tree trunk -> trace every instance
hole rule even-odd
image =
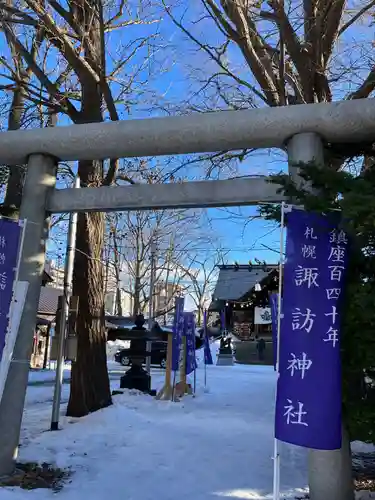
[[[109,243],[108,241],[108,246],[106,250],[104,247],[103,251],[103,255],[105,264],[105,268],[104,287],[104,295],[106,296],[107,292],[108,294],[109,274],[109,263],[110,257],[109,252],[110,254],[110,248]]]
[[[134,317],[139,314],[140,314],[141,310],[141,302],[140,298],[141,290],[140,266],[140,262],[137,260],[135,272],[134,292],[134,296],[133,313]]]
[[[113,239],[114,257],[114,262],[116,282],[116,312],[119,317],[123,315],[121,295],[121,291],[120,268],[120,260],[117,242],[117,233],[115,229],[112,234]]]
[[[103,213],[80,213],[78,217],[75,259],[73,281],[73,295],[79,296],[79,311],[77,321],[77,333],[78,339],[77,360],[72,364],[71,387],[67,415],[74,417],[81,417],[93,412],[111,405],[112,401],[107,367],[104,301],[104,276],[102,260],[102,253],[104,241],[105,221]],[[99,161],[81,161],[79,165],[78,173],[80,177],[82,188],[91,189],[99,187],[103,177],[103,164]]]
[[[79,312],[77,320],[78,347],[77,358],[72,367],[71,386],[70,397],[67,412],[67,416],[80,417],[108,406],[112,404],[109,380],[107,368],[105,323],[104,322],[104,294],[103,269],[101,257],[104,235],[104,217],[102,213],[79,214],[78,220],[73,287],[73,295],[79,296]]]
[[[118,282],[116,290],[116,312],[118,316],[122,316],[123,315],[122,302],[121,289],[119,283],[120,282]]]
[[[18,217],[18,214],[21,203],[23,186],[26,170],[25,165],[8,165],[9,169],[6,192],[2,212],[7,211],[3,214],[10,217]],[[21,86],[17,86],[13,93],[13,97],[8,119],[8,130],[11,131],[17,130],[21,128],[25,99]]]
[[[26,165],[9,165],[8,167],[9,171],[7,181],[7,185],[4,200],[4,202],[0,211],[5,216],[18,219],[19,210],[21,205],[24,184],[26,172]],[[8,119],[8,130],[13,131],[21,129],[23,117],[25,110],[25,95],[22,87],[18,85],[13,94],[13,97]],[[52,127],[56,125],[57,121],[57,116],[54,112],[49,115],[48,126]],[[22,62],[20,59],[18,62],[19,67],[22,68]]]
[[[202,317],[202,309],[203,309],[201,305],[199,303],[198,310],[198,317],[197,319],[198,325],[201,325]]]
[[[71,386],[70,397],[67,412],[68,416],[81,417],[112,404],[106,357],[106,340],[104,310],[104,277],[102,261],[102,253],[104,242],[105,221],[103,213],[80,213],[78,217],[75,261],[73,281],[73,294],[79,297],[79,310],[77,322],[78,349],[76,362],[72,366]],[[74,0],[71,5],[73,18],[84,27],[86,35],[82,42],[85,58],[98,75],[104,76],[105,60],[104,24],[101,0]],[[101,88],[93,79],[82,74],[81,85],[81,108],[80,123],[90,123],[103,121],[102,108],[103,100]],[[78,171],[82,188],[89,189],[101,187],[103,180],[103,163],[99,161],[80,161]]]

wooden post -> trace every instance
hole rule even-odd
[[[167,360],[166,367],[165,382],[163,388],[156,394],[156,399],[161,400],[171,400],[172,398],[173,389],[171,381],[172,365],[172,334],[168,334],[167,355]]]
[[[182,346],[181,350],[182,354],[180,362],[180,381],[176,384],[175,393],[175,400],[178,400],[186,394],[193,394],[193,391],[191,385],[187,383],[186,367],[187,349],[187,345],[186,336],[183,336],[181,342]]]

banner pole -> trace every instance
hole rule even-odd
[[[149,309],[148,328],[150,334],[153,328],[154,318],[154,292],[155,282],[156,260],[156,243],[153,238],[150,245],[151,249],[150,270],[150,282],[149,286],[150,290],[149,295]],[[150,376],[151,370],[151,362],[152,342],[147,340],[146,345],[146,354],[147,352],[146,361],[146,371]]]
[[[204,320],[203,329],[204,351],[206,349],[205,346],[208,340],[207,329],[207,310],[204,310]],[[206,393],[207,389],[207,371],[206,356],[205,352],[204,353],[204,390]]]
[[[207,387],[207,368],[205,360],[204,361],[204,388],[206,391]]]
[[[176,400],[175,399],[175,395],[176,381],[176,371],[173,372],[173,376],[172,393],[172,401]]]
[[[182,350],[183,354],[180,366],[180,380],[182,387],[182,395],[186,395],[187,380],[186,369],[187,349],[187,339],[185,334],[182,338]]]
[[[68,325],[70,310],[70,305],[73,289],[73,274],[76,250],[76,239],[78,219],[78,212],[72,212],[69,217],[68,234],[65,257],[63,296],[59,328],[58,346],[56,370],[54,385],[54,390],[51,419],[50,430],[55,431],[59,430],[60,409],[65,359],[65,354],[68,332]],[[74,189],[80,189],[80,178],[77,176],[74,182]]]
[[[282,289],[284,258],[284,242],[285,220],[285,202],[282,202],[281,207],[281,219],[280,242],[280,250],[279,273],[278,296],[277,332],[277,345],[276,366],[277,380],[279,377],[280,340],[281,320]],[[274,437],[274,454],[273,458],[274,462],[273,481],[273,500],[280,500],[280,458],[279,441]],[[277,398],[277,388],[278,382],[276,383],[275,402]]]

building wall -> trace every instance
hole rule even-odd
[[[154,290],[154,312],[163,311],[169,309],[173,307],[173,300],[181,290],[181,287],[180,287],[174,283],[156,282]]]
[[[107,292],[105,296],[105,312],[108,314],[113,315],[117,314],[116,294],[116,290],[112,290]],[[121,294],[122,316],[132,316],[133,311],[132,310],[132,299],[130,295],[121,290]]]

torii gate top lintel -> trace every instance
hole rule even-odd
[[[15,165],[25,163],[34,155],[56,158],[63,161],[152,156],[238,150],[254,148],[284,148],[291,138],[303,135],[315,136],[329,143],[353,143],[374,141],[375,135],[375,98],[358,100],[234,111],[224,111],[209,113],[196,113],[185,116],[142,119],[6,132],[0,133],[0,160],[2,164]],[[264,179],[250,179],[155,185],[138,185],[77,190],[69,189],[52,191],[47,200],[47,210],[52,213],[80,211],[115,211],[248,205],[257,204],[261,201],[278,202],[282,199],[275,185],[269,183]],[[307,140],[298,144],[298,158],[311,159],[311,151],[317,151],[313,141]]]
[[[189,115],[170,117],[142,119],[64,126],[59,127],[5,132],[0,133],[0,160],[2,164],[15,165],[25,163],[31,154],[44,154],[52,156],[62,161],[87,160],[132,157],[140,157],[225,151],[255,148],[282,148],[288,140],[296,134],[309,132],[319,134],[322,139],[331,143],[354,143],[374,140],[375,134],[375,99],[363,99],[330,103],[307,104],[272,108],[267,107],[240,111],[224,111],[208,113],[194,113]]]

